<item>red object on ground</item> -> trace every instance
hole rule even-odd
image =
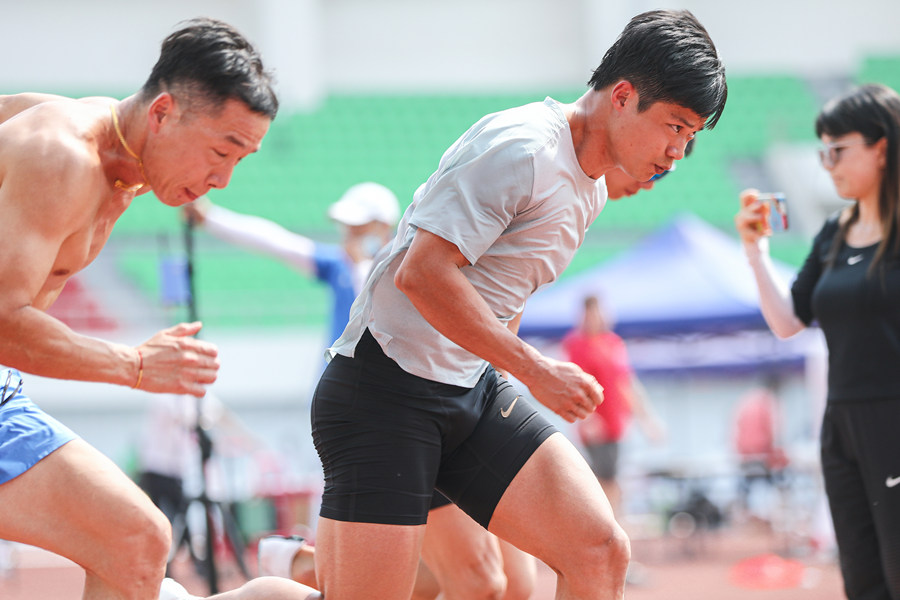
[[[755,589],[780,589],[800,587],[804,579],[805,566],[799,561],[783,558],[775,554],[762,554],[742,560],[733,566],[730,573],[731,582],[740,587]]]

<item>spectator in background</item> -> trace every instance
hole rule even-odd
[[[664,428],[649,406],[645,389],[632,371],[624,341],[613,331],[610,317],[597,296],[589,296],[584,299],[584,308],[581,323],[562,340],[565,357],[595,377],[604,390],[604,401],[598,405],[590,416],[577,424],[578,437],[586,452],[591,466],[608,497],[617,517],[621,517],[622,492],[617,478],[621,442],[634,415],[649,439],[660,442],[664,437]]]
[[[138,484],[172,524],[173,533],[172,546],[169,556],[169,568],[185,535],[192,531],[205,531],[206,523],[201,521],[188,526],[188,509],[190,503],[198,500],[197,494],[202,490],[215,502],[222,501],[225,491],[222,485],[209,485],[223,479],[210,476],[211,468],[222,454],[215,449],[223,449],[231,456],[251,453],[262,446],[260,441],[216,395],[208,393],[201,399],[169,394],[161,394],[150,397],[137,447]],[[202,465],[204,449],[210,462]]]
[[[739,488],[739,499],[742,509],[749,510],[751,506],[751,493],[754,482],[761,481],[772,487],[787,464],[786,456],[778,442],[780,424],[778,397],[777,399],[778,381],[777,376],[771,375],[766,378],[763,386],[753,389],[742,396],[737,407],[735,419],[735,448],[740,460],[741,478]]]
[[[260,217],[242,214],[215,205],[205,196],[184,207],[186,215],[214,236],[239,246],[273,256],[290,265],[305,275],[328,285],[332,294],[332,307],[328,338],[328,344],[338,338],[346,325],[351,307],[367,276],[375,253],[390,240],[399,215],[399,205],[394,194],[384,186],[372,181],[353,185],[328,210],[329,217],[341,228],[341,246],[316,242],[306,237],[288,230],[274,222]]]
[[[194,443],[191,438],[193,403],[180,395],[162,394],[149,399],[138,447],[138,484],[172,524],[185,509],[186,501],[184,493],[184,475],[191,457]]]
[[[900,215],[900,98],[896,91],[877,83],[858,87],[826,103],[816,119],[815,130],[822,143],[819,155],[840,197],[851,200],[849,205],[828,218],[813,242],[810,252],[789,291],[777,279],[770,259],[768,238],[773,232],[757,190],[744,190],[735,223],[758,287],[762,314],[777,337],[790,337],[817,321],[825,337],[828,350],[828,393],[821,431],[822,469],[836,535],[845,590],[849,600],[900,599],[900,436],[896,433],[900,417]]]

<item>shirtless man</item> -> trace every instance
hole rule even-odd
[[[58,296],[68,279],[96,258],[117,220],[136,197],[152,190],[165,205],[180,206],[215,188],[226,187],[236,162],[258,149],[277,110],[277,100],[256,50],[235,30],[221,22],[199,18],[165,39],[158,62],[141,90],[122,101],[97,97],[78,100],[42,94],[0,95],[0,290],[0,416],[0,538],[38,546],[71,559],[86,569],[84,599],[157,599],[170,545],[170,525],[147,497],[108,459],[40,409],[25,394],[19,371],[55,378],[112,383],[153,392],[201,395],[215,379],[219,365],[215,346],[193,338],[201,323],[183,323],[159,332],[136,348],[79,335],[44,312]]]

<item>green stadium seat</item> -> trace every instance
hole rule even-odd
[[[858,83],[881,83],[890,87],[900,92],[900,55],[872,55],[864,58],[856,79]]]

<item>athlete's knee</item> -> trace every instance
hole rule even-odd
[[[616,523],[610,534],[604,539],[600,545],[600,552],[602,556],[607,564],[623,571],[626,569],[631,557],[631,552],[630,541],[627,535],[621,527]]]
[[[164,575],[167,561],[171,546],[171,527],[169,522],[160,511],[151,506],[142,510],[136,510],[112,544],[117,557],[113,566],[111,578],[139,589],[146,585],[152,587],[158,585]]]
[[[574,550],[571,563],[568,567],[569,573],[575,576],[569,578],[570,585],[579,586],[579,581],[586,586],[591,586],[601,581],[607,581],[619,579],[623,582],[631,554],[630,541],[624,531],[617,523],[613,522],[603,527],[592,536],[579,544],[573,544]]]
[[[170,522],[162,512],[153,507],[144,511],[137,517],[142,531],[143,542],[146,546],[143,551],[146,559],[153,563],[166,563],[172,545],[172,531]]]
[[[494,559],[473,555],[467,559],[465,563],[458,566],[441,578],[442,592],[442,597],[448,600],[502,600],[505,596],[507,585],[507,577],[503,570],[501,561]]]

